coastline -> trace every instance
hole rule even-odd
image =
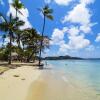
[[[65,77],[63,72],[61,70],[60,72],[56,70],[50,69],[46,69],[48,70],[43,70],[43,72],[40,78],[33,83],[31,85],[28,93],[27,98],[26,100],[52,100],[50,99],[55,100],[100,100],[100,96],[96,95],[95,96],[95,91],[85,88],[86,87],[76,85],[74,81],[76,81],[71,79],[70,78],[69,76]]]
[[[32,66],[26,66],[28,65],[20,67],[19,67],[15,69],[11,69],[5,72],[4,74],[0,75],[0,99],[3,100],[25,100],[28,93],[29,88],[32,83],[39,78],[39,77],[41,73],[41,71]]]
[[[37,66],[32,67],[34,66],[23,65],[22,67],[19,67],[15,69],[11,69],[5,72],[4,74],[0,75],[0,99],[3,100],[52,100],[50,99],[55,100],[100,100],[100,96],[95,94],[95,91],[92,90],[82,86],[82,84],[81,83],[79,87],[79,85],[75,84],[77,80],[73,80],[69,75],[68,73],[65,74],[64,70],[58,70],[53,68],[55,67],[51,65],[45,66],[47,67],[42,70],[39,70],[36,68]]]

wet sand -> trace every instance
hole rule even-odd
[[[94,91],[86,89],[87,88],[78,87],[75,83],[74,85],[74,81],[71,80],[62,75],[61,73],[51,69],[52,70],[45,70],[42,72],[42,76],[30,86],[29,94],[28,95],[26,100],[100,100],[100,96],[97,96],[94,92]]]

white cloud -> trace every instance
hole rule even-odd
[[[47,4],[51,3],[52,0],[45,0],[43,1]]]
[[[59,5],[64,5],[65,6],[70,5],[68,4],[74,0],[54,0],[56,4],[57,3]]]
[[[89,40],[84,38],[84,35],[81,35],[77,36],[73,36],[68,38],[70,39],[68,45],[69,45],[71,49],[82,49],[88,46],[89,44],[90,46],[90,41]]]
[[[77,23],[82,25],[86,25],[90,23],[91,14],[88,8],[86,8],[86,6],[82,4],[79,4],[73,8],[74,9],[70,11],[69,10],[68,15],[65,16],[63,20],[64,23],[69,21],[69,22],[73,23]]]
[[[95,0],[80,0],[80,2],[86,5],[89,4],[94,3]]]
[[[68,29],[67,27],[63,27],[62,32],[65,33],[69,30]]]
[[[84,50],[89,51],[94,51],[95,50],[95,46],[94,45],[90,45]]]
[[[63,18],[62,23],[67,23],[70,25],[61,29],[55,28],[57,29],[54,29],[51,39],[52,39],[51,44],[52,45],[58,45],[59,47],[59,49],[57,53],[60,53],[62,56],[62,54],[66,54],[70,51],[79,51],[80,49],[84,50],[83,49],[88,51],[91,50],[93,51],[95,48],[93,45],[92,46],[90,40],[86,39],[85,37],[86,33],[92,33],[92,27],[96,24],[98,23],[92,23],[91,18],[93,14],[91,10],[88,5],[94,3],[95,0],[79,0],[78,4],[75,5],[72,9],[73,10],[68,11],[66,15]],[[64,5],[64,6],[68,5],[72,2],[76,0],[53,0],[59,5]]]
[[[5,46],[10,42],[10,38],[8,37],[7,36],[4,40],[3,46],[4,45]],[[17,43],[16,42],[12,42],[13,45],[16,46],[17,46]],[[2,43],[2,41],[0,45],[1,47]]]
[[[50,3],[54,1],[56,4],[63,6],[68,6],[71,2],[76,1],[78,0],[44,0],[44,2],[49,4]],[[93,3],[94,3],[95,0],[79,0],[80,2],[81,3],[85,5],[87,5]]]
[[[87,50],[88,50],[92,49],[93,51],[93,46],[89,45],[91,44],[90,40],[86,39],[85,37],[86,33],[92,33],[92,27],[96,24],[98,23],[92,23],[91,20],[92,15],[91,10],[92,9],[89,9],[87,5],[92,4],[90,3],[94,3],[94,0],[80,0],[78,4],[74,6],[72,10],[67,13],[67,16],[66,14],[62,21],[62,23],[69,23],[69,26],[65,29],[67,29],[64,33],[62,30],[64,29],[60,30],[61,34],[57,34],[58,33],[60,33],[56,31],[55,33],[54,31],[52,37],[55,34],[57,35],[53,37],[53,40],[57,42],[53,42],[53,46],[54,45],[57,43],[59,46],[59,51],[57,52],[64,53],[68,53],[69,49],[71,51],[75,50],[77,51],[81,49],[87,48]],[[65,37],[67,35],[66,39],[65,41]],[[59,0],[61,1],[63,0]]]
[[[72,26],[72,27],[68,29],[69,28],[64,27],[62,30],[55,28],[57,29],[54,29],[51,39],[51,45],[58,45],[59,47],[59,52],[67,52],[69,50],[77,50],[85,48],[90,45],[90,42],[87,38],[86,40],[84,35],[80,35],[79,32],[79,31],[78,27],[76,27]],[[65,35],[67,35],[66,40],[65,39]],[[68,40],[68,42],[65,41]]]
[[[78,35],[80,31],[78,27],[72,26],[68,29],[68,34],[72,36],[74,36]]]
[[[60,44],[64,43],[64,39],[63,41],[65,33],[67,30],[67,28],[65,27],[61,30],[57,28],[55,28],[52,35],[50,44],[53,45],[62,45]]]
[[[69,38],[69,42],[67,43],[64,42],[62,45],[61,44],[58,52],[60,54],[64,54],[68,53],[68,51],[72,52],[74,51],[72,50],[77,51],[84,48],[88,47],[90,44],[90,42],[87,38],[86,40],[83,35],[78,35],[80,36],[73,36]],[[88,49],[89,49],[90,48],[88,48]]]
[[[60,45],[60,47],[58,53],[67,53],[70,48],[69,45],[68,45],[64,43],[65,44]]]
[[[9,5],[10,4],[13,3],[13,0],[8,0]]]
[[[84,25],[80,26],[80,30],[84,32],[84,33],[88,33],[92,32],[91,27],[88,23],[87,25]]]
[[[19,11],[21,11],[23,15],[19,14],[18,12],[18,15],[19,19],[24,21],[25,23],[25,25],[20,27],[21,29],[30,28],[32,27],[28,19],[29,15],[28,9],[27,8],[23,8]],[[11,12],[12,14],[13,15],[11,16],[16,17],[16,10],[10,5],[12,2],[12,0],[9,0],[9,10],[7,14],[8,16]]]
[[[100,42],[100,33],[98,33],[98,34],[95,41],[98,42]]]
[[[71,22],[69,23],[73,25],[74,24],[78,24],[79,28],[80,26],[80,31],[82,31],[84,33],[91,33],[92,31],[92,27],[96,24],[98,23],[92,23],[91,20],[92,15],[91,11],[87,6],[87,5],[92,3],[95,1],[93,0],[80,0],[80,3],[75,6],[72,10],[67,13],[67,16],[66,14],[62,21],[62,23],[64,23]]]
[[[82,25],[80,27],[80,31],[82,31],[84,33],[92,33],[92,27],[96,25],[97,24],[99,23],[88,23],[90,24]]]

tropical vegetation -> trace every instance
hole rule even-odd
[[[0,48],[0,60],[8,61],[8,62],[10,65],[12,61],[17,60],[15,61],[26,62],[34,62],[36,59],[39,60],[39,66],[41,66],[41,54],[45,49],[49,47],[49,40],[50,40],[47,35],[46,37],[45,34],[44,36],[46,22],[46,18],[52,20],[53,20],[53,15],[52,17],[53,10],[47,5],[40,9],[38,9],[43,15],[43,21],[42,32],[40,33],[34,28],[29,28],[23,29],[19,28],[25,24],[25,22],[19,19],[18,14],[22,14],[20,15],[24,16],[23,12],[21,12],[21,9],[25,9],[24,4],[23,4],[18,0],[13,0],[13,3],[10,5],[15,9],[16,13],[16,16],[12,16],[11,12],[9,15],[10,16],[4,16],[4,14],[0,13],[0,31],[2,32],[2,36],[1,34],[0,37],[2,37],[2,43],[3,43],[1,47]],[[16,57],[13,57],[14,56]]]

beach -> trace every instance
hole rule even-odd
[[[26,100],[26,97],[28,93],[29,88],[32,82],[33,82],[39,78],[41,73],[41,71],[32,66],[26,66],[28,65],[20,67],[19,67],[15,69],[11,69],[5,72],[4,74],[0,75],[0,100]]]
[[[82,81],[79,80],[73,77],[74,76],[76,76],[76,74],[70,73],[70,69],[69,71],[68,66],[69,65],[72,63],[69,61],[68,65],[65,65],[67,68],[68,74],[66,71],[65,73],[64,65],[60,60],[59,62],[53,61],[56,63],[56,67],[54,63],[52,64],[48,64],[47,66],[43,66],[46,67],[42,70],[40,70],[35,66],[24,65],[15,69],[11,69],[7,71],[1,75],[0,76],[0,100],[100,100],[100,95],[98,91],[98,93],[93,89],[89,87],[87,87],[87,84],[83,84],[84,80]],[[78,77],[79,76],[82,80],[81,74],[76,77]],[[78,69],[80,68],[77,65]],[[75,65],[74,61],[73,64]],[[63,65],[63,67],[60,66]],[[75,68],[71,69],[72,70]],[[59,67],[58,65],[59,63]],[[65,64],[65,61],[64,62]]]
[[[0,100],[100,100],[100,16],[100,0],[0,0]]]

